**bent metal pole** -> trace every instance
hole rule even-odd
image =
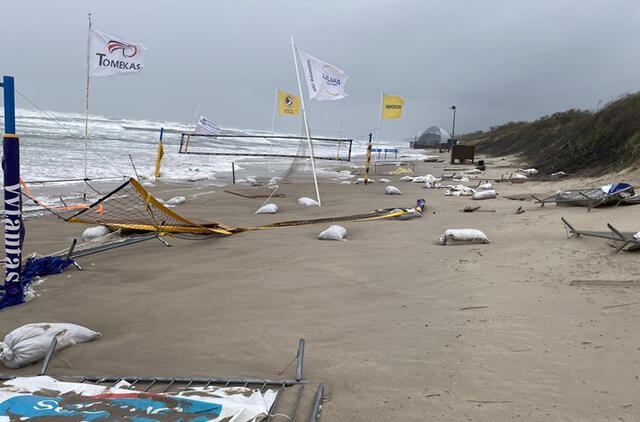
[[[0,308],[11,305],[22,303],[24,295],[24,287],[21,276],[22,248],[24,236],[24,229],[22,219],[22,204],[20,178],[19,151],[19,137],[15,133],[15,112],[14,81],[13,77],[4,76],[2,84],[4,95],[4,113],[5,127],[3,137],[3,166],[5,218],[5,254],[6,274],[4,282],[4,293],[0,299]]]

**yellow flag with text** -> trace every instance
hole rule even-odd
[[[297,96],[290,94],[284,92],[278,91],[278,113],[281,115],[299,115],[300,111],[300,100]]]
[[[405,104],[403,98],[398,96],[394,96],[383,94],[383,102],[382,119],[389,119],[400,118]]]

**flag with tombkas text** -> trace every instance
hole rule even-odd
[[[343,71],[336,67],[299,50],[297,51],[301,59],[303,72],[304,72],[310,99],[314,99],[320,101],[332,101],[344,98],[348,96],[345,91],[345,84],[348,77]]]
[[[394,96],[383,94],[383,102],[382,119],[391,119],[400,118],[405,104],[403,98],[398,96]]]
[[[136,73],[141,71],[144,65],[143,60],[143,52],[145,48],[142,44],[128,41],[121,37],[104,33],[92,29],[90,33],[89,66],[91,76],[107,76]]]
[[[201,116],[196,125],[195,134],[204,135],[220,135],[221,131],[220,127],[214,123],[206,119],[205,117]]]
[[[290,94],[284,92],[278,91],[278,114],[283,115],[299,115],[300,111],[300,99],[296,95]]]

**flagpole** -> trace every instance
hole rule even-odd
[[[313,153],[313,147],[311,141],[310,131],[307,116],[306,109],[304,101],[304,96],[302,90],[302,86],[300,76],[295,44],[294,41],[293,36],[291,36],[291,44],[294,61],[301,104],[303,118],[309,149],[314,181],[318,204],[321,208],[321,203],[318,185],[316,172]]]
[[[381,128],[383,113],[383,102],[384,94],[382,90],[381,92],[380,98],[379,115],[379,119],[377,128],[378,130],[376,146],[377,148],[379,145],[381,133]]]
[[[84,173],[83,196],[83,200],[87,200],[87,191],[88,169],[88,121],[89,99],[90,71],[90,52],[91,30],[92,23],[91,22],[91,12],[88,15],[88,32],[87,55],[87,72],[86,81],[85,116],[84,149]]]
[[[275,130],[276,114],[278,102],[278,90],[276,87],[275,91],[275,95],[273,111],[272,123],[272,127],[271,130],[272,134],[275,134]]]

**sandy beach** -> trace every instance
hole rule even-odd
[[[595,179],[568,178],[553,182],[497,183],[498,199],[480,201],[443,195],[443,189],[425,189],[423,183],[403,183],[398,176],[373,176],[390,178],[403,196],[384,196],[384,184],[348,185],[321,180],[322,208],[303,208],[296,203],[300,196],[315,196],[312,183],[283,183],[279,190],[287,196],[275,200],[281,211],[275,215],[254,215],[265,199],[249,199],[225,193],[223,187],[204,187],[195,183],[159,184],[150,191],[159,198],[186,196],[187,202],[173,209],[185,216],[245,227],[286,220],[355,214],[388,207],[413,207],[419,198],[425,198],[427,207],[421,219],[346,223],[348,240],[341,242],[319,241],[316,236],[326,225],[241,233],[230,237],[196,241],[168,238],[170,249],[153,240],[79,259],[83,272],[71,267],[61,274],[50,276],[37,289],[41,296],[30,302],[0,312],[0,332],[2,336],[20,325],[36,322],[74,322],[102,332],[102,339],[62,350],[48,371],[53,374],[78,374],[290,377],[295,367],[277,375],[294,358],[299,337],[306,340],[304,378],[326,384],[328,396],[320,421],[436,420],[441,421],[573,421],[636,420],[639,410],[640,342],[634,330],[640,321],[640,286],[571,286],[573,280],[636,280],[640,269],[635,253],[615,253],[604,239],[567,237],[559,217],[565,217],[579,229],[606,230],[607,221],[626,231],[638,231],[636,206],[587,209],[536,205],[503,197],[510,194],[551,194],[560,188],[595,186],[614,181],[640,182],[625,174]],[[26,221],[25,251],[43,254],[63,249],[87,227],[47,216]],[[438,237],[448,228],[475,228],[484,231],[493,243],[486,245],[439,246]],[[513,171],[508,160],[490,159],[484,178],[494,179]],[[448,173],[449,163],[416,163],[416,175]],[[310,386],[297,420],[307,420],[312,390]],[[469,204],[496,212],[460,213]],[[38,367],[34,366],[4,373],[34,374]],[[520,205],[526,212],[515,214]]]

